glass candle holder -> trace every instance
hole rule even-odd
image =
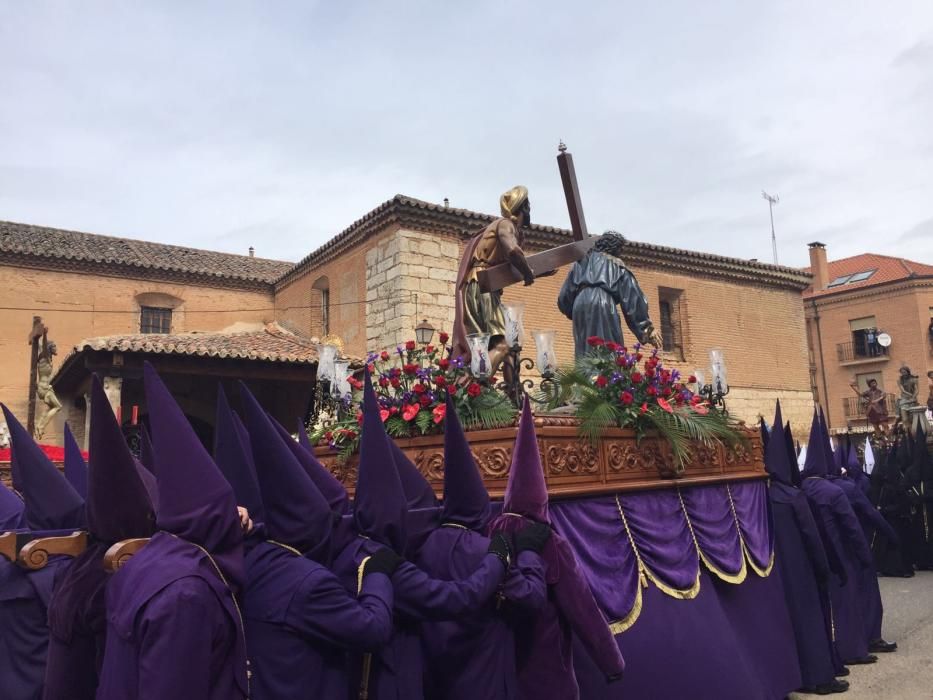
[[[697,367],[692,374],[696,377],[696,390],[698,391],[703,388],[706,384],[706,378],[705,371]]]
[[[335,370],[335,376],[334,381],[338,392],[341,396],[345,396],[350,393],[351,389],[350,385],[348,381],[349,375],[349,361],[345,360],[336,360],[334,364]]]
[[[556,332],[552,330],[540,330],[533,333],[536,348],[538,369],[541,374],[552,373],[557,370],[557,359],[554,344]]]
[[[481,334],[471,334],[467,336],[471,354],[471,371],[475,378],[484,378],[488,376],[490,372],[489,346],[490,334],[483,333]]]
[[[505,322],[505,338],[509,347],[517,345],[521,346],[524,342],[524,329],[523,324],[524,306],[524,302],[506,302],[501,304],[502,309]]]
[[[333,381],[335,376],[335,362],[337,354],[337,346],[329,344],[321,344],[317,346],[318,354],[318,367],[317,376],[319,380]]]
[[[712,348],[709,354],[711,366],[712,384],[714,392],[721,393],[725,393],[728,391],[727,370],[723,352],[721,348]]]

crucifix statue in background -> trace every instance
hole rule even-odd
[[[42,322],[41,317],[34,316],[32,329],[28,338],[31,348],[30,389],[27,430],[38,440],[42,439],[46,428],[51,420],[63,408],[51,385],[51,379],[53,371],[53,358],[57,351],[55,343],[48,340],[48,329]],[[37,399],[46,405],[46,410],[40,418],[36,421]]]

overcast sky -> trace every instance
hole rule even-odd
[[[554,155],[560,138],[573,152],[590,232],[617,229],[635,240],[771,261],[768,209],[760,190],[781,196],[774,211],[781,263],[806,265],[806,242],[827,242],[830,260],[871,250],[933,263],[933,1],[857,3],[848,0],[740,2],[382,2],[55,2],[0,0],[0,219],[245,253],[251,244],[261,256],[297,260],[395,193],[495,213],[500,192],[517,183],[529,186],[535,222],[569,226]]]

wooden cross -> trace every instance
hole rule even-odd
[[[578,261],[595,245],[596,239],[588,235],[572,158],[565,145],[561,141],[557,159],[569,213],[574,242],[526,256],[528,264],[537,277],[555,272],[559,267]],[[498,290],[515,283],[523,281],[523,275],[513,266],[507,262],[478,272],[477,279],[481,291],[486,293]]]
[[[37,378],[40,340],[44,340],[47,336],[48,328],[43,324],[40,316],[34,316],[32,329],[29,334],[27,343],[31,345],[30,362],[30,373],[27,429],[30,436],[35,435],[35,422],[37,390]]]

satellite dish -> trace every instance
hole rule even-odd
[[[877,337],[877,343],[881,346],[886,348],[890,346],[892,342],[891,336],[887,333],[880,333]]]

